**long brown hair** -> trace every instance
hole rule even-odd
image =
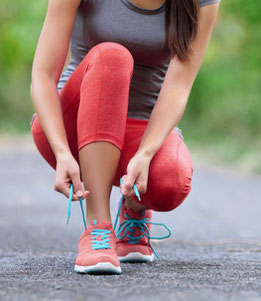
[[[165,41],[167,44],[172,56],[177,55],[178,59],[182,61],[188,60],[188,55],[192,52],[191,43],[195,37],[197,32],[198,26],[199,0],[166,0],[165,25],[166,34]]]

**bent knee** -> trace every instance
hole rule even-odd
[[[180,167],[178,172],[176,171],[178,175],[177,179],[173,178],[173,184],[172,186],[170,182],[168,189],[167,189],[169,197],[168,200],[167,205],[165,209],[167,209],[167,211],[170,211],[181,205],[191,190],[191,186],[193,171],[193,167],[188,165],[182,165],[182,167]]]
[[[93,46],[89,52],[89,54],[98,53],[98,55],[93,57],[97,57],[102,56],[102,59],[99,59],[99,62],[103,64],[107,69],[110,68],[113,70],[118,67],[123,67],[125,71],[127,67],[132,73],[133,71],[134,63],[134,59],[130,51],[123,45],[119,43],[115,42],[105,41],[107,42],[102,42]]]
[[[150,197],[151,202],[151,206],[153,210],[158,211],[171,211],[180,206],[191,191],[191,185],[193,172],[193,168],[189,166],[185,167],[187,168],[183,168],[178,171],[174,169],[170,177],[168,172],[168,177],[162,177],[162,179],[154,188],[150,190],[151,199]]]

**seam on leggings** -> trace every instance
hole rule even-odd
[[[68,111],[70,107],[74,102],[77,97],[79,97],[80,93],[77,93],[77,95],[75,95],[65,108],[63,112],[63,115]]]
[[[179,199],[181,199],[183,196],[185,187],[187,186],[187,177],[186,180],[184,183],[179,180],[180,189]],[[185,144],[182,138],[180,138],[179,149],[181,145],[181,143],[184,143]],[[179,170],[179,178],[180,180],[180,168]]]
[[[101,62],[102,68],[102,75],[101,84],[99,100],[100,101],[97,112],[96,117],[95,133],[99,132],[98,131],[97,128],[98,130],[98,125],[99,121],[98,118],[100,110],[101,104],[102,103],[104,103],[101,100],[102,92],[104,84],[104,63],[101,50],[100,50],[98,45],[96,45],[98,50],[99,51],[102,63]]]
[[[178,176],[178,189],[179,193],[178,194],[178,198],[177,198],[178,200],[181,196],[182,191],[181,190],[181,183],[182,185],[180,177],[181,173],[180,175],[179,161],[180,153],[181,139],[179,135],[176,136],[179,137],[179,140],[177,148],[177,154],[176,161],[178,166],[177,170]]]

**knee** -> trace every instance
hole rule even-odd
[[[191,190],[191,186],[193,171],[193,167],[188,165],[184,165],[181,161],[177,164],[168,169],[167,175],[165,177],[161,175],[161,179],[157,180],[157,185],[154,186],[153,192],[150,199],[152,204],[153,209],[157,211],[171,211],[181,205]]]
[[[94,58],[97,58],[98,62],[102,64],[104,69],[104,70],[113,71],[117,70],[118,71],[123,71],[123,74],[130,73],[131,77],[133,73],[134,63],[134,59],[130,51],[123,45],[119,43],[115,42],[111,42],[107,41],[108,42],[102,42],[92,47],[90,51],[89,50],[89,54],[93,55]]]
[[[192,169],[188,169],[187,171],[186,169],[180,178],[179,184],[175,185],[171,185],[173,186],[169,188],[169,200],[166,204],[165,211],[171,211],[173,210],[183,203],[183,202],[191,191],[191,186],[193,170]]]
[[[193,172],[193,168],[186,164],[182,164],[181,161],[178,165],[178,169],[173,170],[172,174],[173,176],[169,179],[171,180],[167,181],[165,189],[166,189],[166,201],[163,207],[164,207],[164,211],[171,211],[173,210],[183,203],[183,202],[188,195],[191,190],[191,185]]]

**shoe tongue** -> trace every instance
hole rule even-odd
[[[107,221],[101,221],[101,222],[95,219],[91,221],[93,222],[92,223],[91,228],[96,229],[103,229],[110,230],[112,229],[112,225],[111,222]]]
[[[152,215],[152,210],[148,209],[149,210],[143,210],[139,212],[134,211],[132,208],[127,208],[125,207],[125,203],[121,206],[124,206],[124,209],[127,215],[134,219],[143,219],[148,218],[150,219]]]
[[[146,217],[145,211],[144,210],[139,212],[134,211],[132,208],[127,208],[125,207],[126,214],[132,218],[135,219],[142,219]]]

